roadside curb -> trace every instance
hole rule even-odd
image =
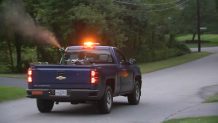
[[[214,102],[216,103],[204,103],[198,104],[194,106],[190,107],[178,112],[171,116],[166,119],[165,118],[165,122],[167,120],[176,119],[187,118],[196,117],[211,116],[218,116],[218,103]]]

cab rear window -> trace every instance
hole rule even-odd
[[[69,61],[76,60],[87,60],[85,59],[89,60],[94,63],[108,63],[106,64],[110,63],[110,64],[114,63],[114,61],[112,57],[111,51],[109,50],[91,49],[93,50],[88,49],[84,49],[78,50],[79,49],[75,50],[68,50],[65,54],[65,60]]]

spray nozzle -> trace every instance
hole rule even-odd
[[[61,51],[62,59],[61,57],[62,61],[62,64],[65,65],[66,64],[65,61],[64,52],[64,48],[60,48],[59,50]]]
[[[64,48],[61,48],[58,50],[63,51],[64,51]]]

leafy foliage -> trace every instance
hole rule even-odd
[[[196,9],[197,5],[196,4],[196,0],[190,0],[186,5],[185,3],[183,10],[176,14],[174,18],[172,19],[171,20],[172,25],[171,25],[175,30],[177,34],[192,34],[197,32],[197,18]],[[202,30],[202,33],[217,33],[217,28],[218,28],[216,23],[218,20],[218,14],[217,14],[215,1],[202,1],[200,0],[200,9],[201,23],[201,27],[207,27],[207,30]]]
[[[55,38],[62,47],[66,47],[70,45],[82,45],[84,41],[88,39],[98,42],[103,45],[115,46],[121,49],[127,57],[131,57],[136,58],[138,62],[148,62],[157,61],[185,54],[190,52],[190,50],[182,44],[178,44],[175,39],[175,34],[183,32],[188,32],[192,29],[194,24],[187,22],[187,18],[193,19],[189,13],[194,3],[190,2],[180,7],[185,7],[185,10],[175,6],[183,1],[160,5],[151,5],[152,4],[173,2],[170,0],[140,0],[142,1],[128,0],[117,2],[110,0],[63,0],[24,0],[20,2],[12,0],[10,1],[3,0],[1,4],[0,8],[4,8],[0,14],[1,27],[5,27],[0,29],[0,41],[1,39],[0,47],[9,47],[4,50],[0,50],[6,54],[4,58],[5,62],[0,64],[5,66],[14,72],[25,72],[30,62],[35,61],[46,61],[50,63],[58,63],[61,55],[56,46],[47,45],[48,42],[39,39],[38,37],[48,37],[49,40]],[[7,17],[13,17],[13,12],[9,9],[5,9],[12,5],[15,9],[19,8],[16,15],[18,17],[11,21],[26,31],[18,31],[7,21]],[[182,28],[187,23],[190,25],[186,28]],[[12,70],[14,64],[17,69]],[[42,30],[50,33],[41,33]],[[31,27],[27,25],[37,25]],[[162,10],[166,8],[171,8],[166,10]],[[211,16],[213,19],[215,16]],[[180,23],[183,23],[182,27]],[[149,5],[144,5],[145,3]]]

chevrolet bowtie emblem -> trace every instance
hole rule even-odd
[[[61,80],[66,79],[66,77],[60,76],[58,77],[56,77],[56,79]]]

